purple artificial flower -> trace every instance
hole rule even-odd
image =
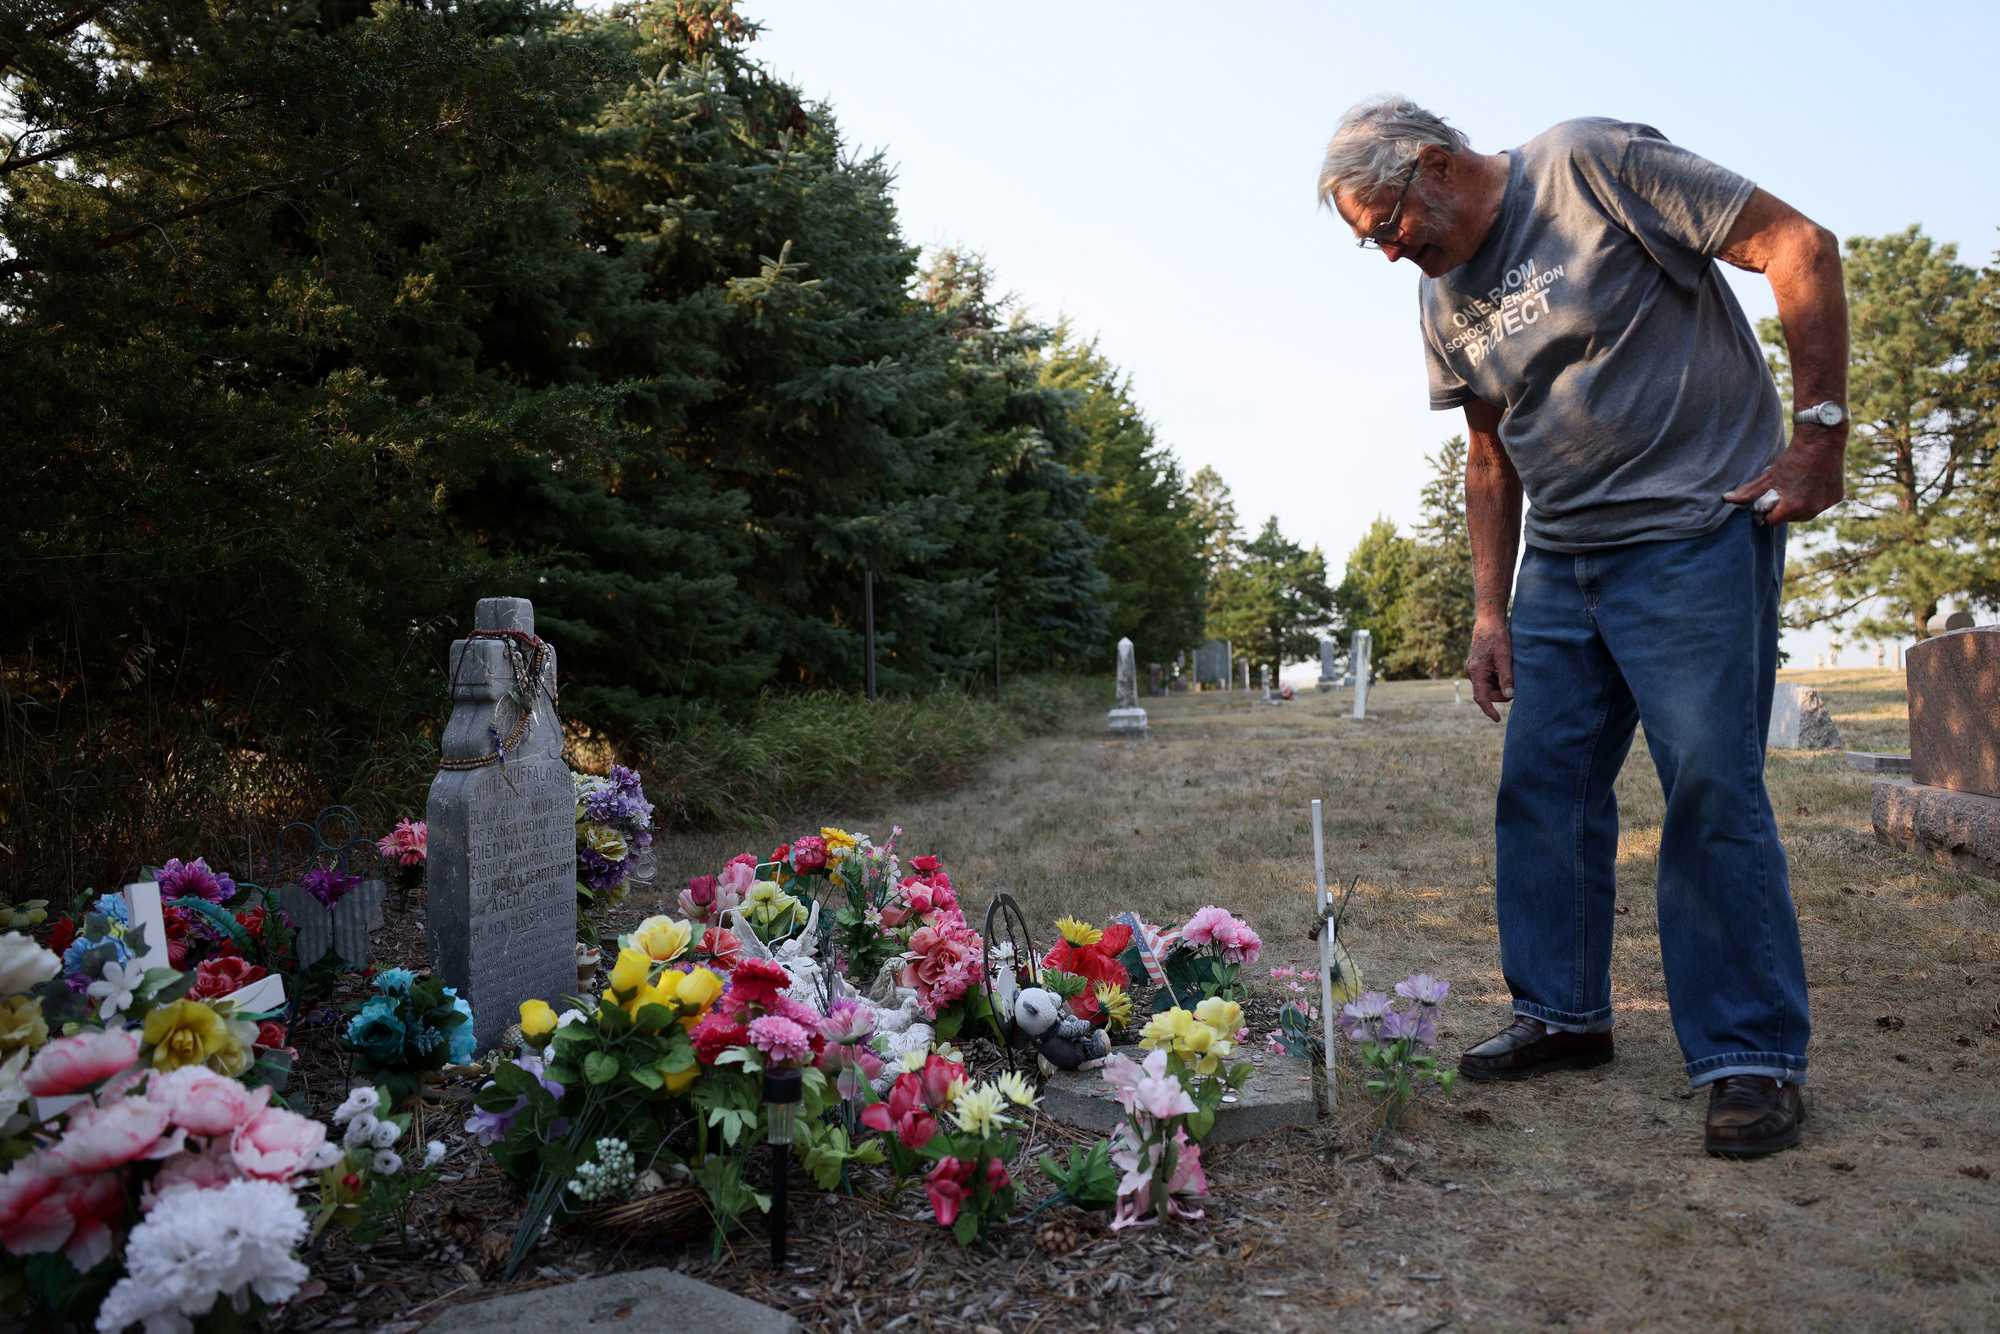
[[[854,998],[849,997],[836,1001],[821,1022],[822,1033],[828,1042],[838,1044],[851,1044],[865,1041],[874,1031],[876,1019],[874,1011]]]
[[[1449,993],[1451,984],[1447,981],[1425,973],[1418,973],[1410,976],[1396,985],[1395,990],[1398,995],[1413,1000],[1426,1007],[1433,1007],[1441,1004]]]
[[[344,874],[332,867],[314,866],[303,875],[300,886],[323,905],[330,908],[334,906],[361,881],[360,874]]]
[[[238,893],[236,885],[230,875],[210,869],[203,858],[198,857],[191,862],[184,863],[178,858],[171,858],[160,871],[158,881],[162,899],[166,901],[182,897],[197,897],[216,904],[225,904]]]
[[[592,849],[582,848],[578,850],[578,860],[583,882],[586,887],[594,891],[602,891],[614,888],[624,881],[628,868],[625,859],[614,863]]]
[[[1338,1016],[1339,1027],[1351,1041],[1372,1040],[1384,1017],[1390,1013],[1390,1002],[1385,993],[1367,991],[1355,1000],[1342,1006]]]
[[[1380,1030],[1380,1040],[1386,1043],[1419,1037],[1421,1027],[1417,1013],[1391,1010],[1382,1020]]]
[[[489,1146],[505,1138],[529,1100],[520,1095],[510,1107],[502,1111],[494,1112],[476,1108],[463,1127],[483,1145]],[[530,1050],[524,1050],[513,1062],[535,1078],[551,1096],[559,1101],[563,1095],[565,1086],[546,1077],[544,1062],[540,1054]],[[559,1138],[567,1133],[566,1119],[559,1119],[551,1129],[552,1136]],[[482,1089],[494,1087],[490,1080]]]

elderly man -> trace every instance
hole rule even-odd
[[[1481,154],[1434,113],[1390,97],[1349,110],[1326,150],[1318,190],[1368,249],[1416,264],[1431,408],[1463,408],[1467,425],[1466,501],[1477,595],[1467,672],[1484,713],[1511,699],[1496,808],[1497,894],[1501,965],[1513,998],[1513,1023],[1462,1055],[1460,1073],[1484,1081],[1602,1065],[1613,1058],[1610,964],[1619,829],[1614,785],[1640,722],[1666,798],[1657,869],[1659,932],[1673,1022],[1691,1082],[1711,1087],[1703,1140],[1710,1153],[1751,1157],[1798,1143],[1809,1030],[1806,980],[1786,861],[1763,780],[1787,522],[1812,518],[1842,499],[1847,341],[1845,300],[1836,238],[1749,181],[1670,143],[1651,127],[1602,119],[1570,120],[1505,153]],[[1714,259],[1768,276],[1784,328],[1795,384],[1792,438],[1757,340]]]

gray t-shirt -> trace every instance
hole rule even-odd
[[[1564,122],[1509,153],[1511,173],[1499,215],[1480,249],[1465,265],[1419,286],[1432,408],[1455,408],[1476,397],[1503,410],[1499,436],[1528,497],[1526,541],[1562,553],[1698,535],[1719,526],[1733,510],[1721,496],[1761,472],[1784,445],[1778,394],[1756,337],[1713,260],[1753,188],[1752,183],[1669,142],[1651,127],[1594,118]]]

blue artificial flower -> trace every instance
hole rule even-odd
[[[426,1025],[417,1031],[409,1042],[419,1053],[428,1054],[445,1041],[445,1035],[438,1029]]]
[[[377,995],[368,999],[349,1024],[345,1034],[346,1044],[370,1060],[383,1065],[398,1063],[403,1059],[406,1030],[392,999]]]
[[[122,963],[129,961],[130,952],[120,939],[110,936],[94,940],[79,936],[72,942],[63,955],[63,969],[66,975],[73,977],[81,975],[85,965],[85,955],[92,950],[105,945],[113,947],[115,961]],[[94,968],[90,975],[94,980],[96,972]]]
[[[128,905],[121,894],[107,893],[97,899],[90,911],[101,914],[123,925],[131,925]]]
[[[396,967],[381,971],[374,979],[374,987],[377,992],[392,996],[401,996],[409,994],[416,977],[411,969]]]
[[[465,1016],[464,1022],[450,1031],[449,1062],[453,1064],[468,1064],[476,1054],[477,1044],[474,1031],[472,1010],[468,1001],[458,995],[453,988],[447,987],[443,991],[444,997],[450,1000],[453,1008]]]

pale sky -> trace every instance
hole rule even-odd
[[[740,10],[767,29],[752,52],[833,110],[852,149],[882,149],[897,171],[901,225],[912,242],[975,249],[1039,318],[1066,315],[1132,375],[1137,399],[1189,472],[1210,463],[1227,479],[1249,532],[1274,512],[1287,535],[1322,547],[1335,574],[1374,515],[1413,524],[1428,451],[1464,425],[1460,414],[1428,411],[1416,318],[1416,269],[1358,251],[1339,220],[1315,209],[1314,178],[1321,150],[1345,107],[1372,93],[1398,90],[1448,117],[1483,152],[1514,146],[1564,118],[1597,114],[1638,121],[1754,180],[1844,237],[1893,231],[1916,221],[1975,265],[1991,261],[2000,235],[1990,60],[2000,48],[2000,11],[1987,5],[1456,5],[1129,3],[745,0]],[[1776,312],[1763,278],[1729,271],[1752,320]],[[1826,634],[1788,632],[1792,666],[1812,666]],[[1864,653],[1850,645],[1841,664],[1862,666]]]

